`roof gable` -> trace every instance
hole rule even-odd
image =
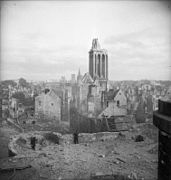
[[[126,97],[123,91],[120,89],[116,94],[114,98],[118,98],[119,97],[120,99],[121,96],[126,99]],[[118,95],[119,95],[119,96],[118,97]]]
[[[52,96],[55,96],[57,98],[61,98],[62,96],[62,91],[58,91],[53,89],[52,88],[48,94]]]
[[[89,73],[85,73],[85,74],[82,79],[82,83],[92,84],[93,82],[93,80]]]
[[[114,100],[114,99],[120,90],[118,89],[119,90],[110,89],[107,93],[107,99],[110,100]]]

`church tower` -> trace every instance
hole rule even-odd
[[[97,38],[92,40],[92,46],[89,52],[89,73],[94,81],[97,77],[98,78],[101,85],[104,86],[104,83],[107,87],[108,75],[108,55],[107,50],[103,49],[101,49],[100,45]]]

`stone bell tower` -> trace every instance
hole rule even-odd
[[[104,82],[107,86],[108,76],[108,55],[107,50],[103,49],[101,49],[100,45],[97,38],[92,40],[92,46],[89,52],[89,73],[94,81],[97,77],[99,80],[100,84],[104,84]]]
[[[107,50],[103,49],[102,50],[98,41],[98,39],[93,39],[92,44],[92,46],[89,52],[89,73],[94,80],[95,77],[99,77],[99,79],[104,79],[108,80],[108,57]]]

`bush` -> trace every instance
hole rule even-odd
[[[52,133],[46,133],[44,136],[46,140],[47,140],[53,143],[58,144],[59,144],[59,137],[56,135]]]
[[[21,146],[24,145],[26,145],[27,141],[21,137],[17,139],[16,143]]]

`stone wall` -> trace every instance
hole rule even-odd
[[[42,114],[50,119],[54,119],[58,121],[62,120],[61,119],[61,102],[60,98],[55,95],[51,94],[42,94],[38,96],[35,99],[35,113],[39,115],[39,114],[42,115]]]
[[[10,138],[10,142],[8,145],[9,153],[14,155],[23,155],[28,156],[30,153],[38,151],[39,152],[43,150],[43,148],[45,148],[50,145],[55,146],[63,145],[68,144],[72,144],[74,143],[73,138],[73,134],[68,134],[62,135],[59,133],[52,132],[48,131],[35,131],[37,132],[22,133],[18,135],[16,135]],[[117,132],[101,132],[97,133],[80,133],[78,139],[79,143],[88,143],[96,141],[100,141],[113,140],[116,138],[117,138],[118,134]],[[31,137],[36,137],[36,151],[32,150],[31,147],[30,140],[31,142]]]

